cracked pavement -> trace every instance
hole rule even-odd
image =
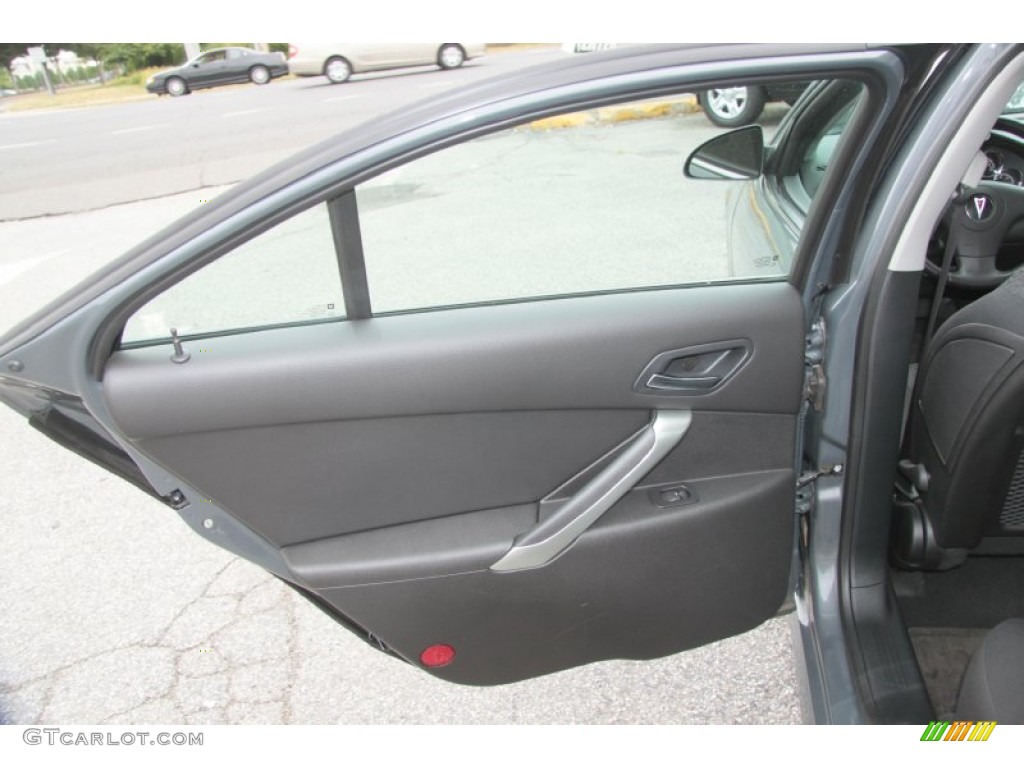
[[[0,644],[0,705],[6,722],[67,724],[488,723],[776,723],[800,722],[788,620],[779,618],[748,634],[655,662],[607,662],[505,687],[471,688],[444,683],[365,645],[275,578],[198,538],[164,506],[97,469],[63,453],[7,412],[0,412],[7,482],[0,517],[0,530],[8,549],[0,593],[5,608]]]
[[[58,448],[5,409],[0,412],[0,466],[4,466],[4,492],[0,500],[0,535],[5,543],[0,594],[5,609],[0,620],[0,709],[6,722],[22,724],[415,723],[735,723],[800,722],[788,619],[777,619],[746,635],[655,662],[607,662],[499,688],[468,688],[445,683],[368,647],[272,576],[202,540],[162,504]]]

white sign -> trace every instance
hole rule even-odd
[[[42,63],[46,62],[47,58],[43,47],[29,47],[27,50],[28,56],[30,60],[36,63]]]

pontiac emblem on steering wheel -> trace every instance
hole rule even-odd
[[[993,201],[988,195],[979,193],[971,195],[968,199],[965,205],[966,213],[969,219],[976,222],[984,222],[991,218],[994,213],[994,205]]]

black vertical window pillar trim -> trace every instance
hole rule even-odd
[[[347,319],[351,320],[371,318],[372,314],[359,219],[356,195],[354,190],[328,201],[328,210],[334,244],[340,272]]]

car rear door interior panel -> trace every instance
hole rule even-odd
[[[660,656],[751,628],[772,615],[783,601],[789,573],[794,487],[794,437],[802,387],[803,309],[798,291],[784,282],[675,289],[459,309],[233,335],[192,343],[189,364],[172,363],[165,345],[116,351],[104,373],[104,393],[114,421],[136,448],[281,550],[297,581],[408,660],[436,642],[457,648],[456,661],[435,673],[453,681],[480,684],[508,682],[603,658]],[[593,523],[540,566],[506,571],[493,569],[516,541],[580,496],[647,432],[655,419],[686,413],[685,433]],[[715,389],[657,392],[637,386],[640,373],[665,352],[736,341],[748,352],[737,371]]]
[[[804,46],[753,59],[745,46],[715,53],[658,48],[649,53],[624,51],[515,78],[510,86],[481,86],[387,119],[267,173],[130,254],[57,307],[27,321],[0,345],[0,397],[50,431],[73,422],[97,434],[92,457],[166,500],[199,535],[274,572],[362,637],[445,680],[477,686],[507,683],[604,659],[659,657],[749,630],[776,614],[786,599],[794,558],[798,437],[805,400],[808,279],[819,242],[800,250],[756,222],[758,270],[739,273],[726,248],[726,205],[703,185],[680,197],[687,147],[671,110],[661,124],[641,120],[614,128],[575,120],[580,112],[719,84],[826,78],[813,109],[778,128],[792,149],[767,158],[777,176],[793,175],[845,105],[859,105],[848,130],[868,147],[899,83],[899,60],[887,52]],[[196,314],[223,300],[248,310],[284,307],[280,318],[187,328],[179,338],[158,311],[136,337],[125,330],[149,306],[251,246],[256,260],[206,294],[184,292]],[[831,208],[868,149],[837,151],[813,206],[799,214],[815,237],[833,223]],[[464,299],[418,285],[461,278],[460,267],[488,290]],[[404,296],[374,292],[376,275],[396,275],[416,285]],[[530,122],[560,115],[579,131],[551,136]],[[284,263],[287,274],[258,295],[248,282]],[[325,257],[337,280],[323,279],[305,252]],[[277,259],[254,243],[300,243]],[[521,272],[529,285],[502,294],[502,278]],[[553,289],[536,273],[562,257]],[[647,184],[663,184],[639,202],[628,199]],[[552,163],[514,151],[554,151]],[[473,178],[471,174],[503,163],[500,174]],[[387,248],[405,248],[389,272]],[[604,264],[608,282],[585,283]],[[524,191],[510,206],[501,195],[511,188]],[[721,236],[705,227],[710,219],[723,224]],[[303,315],[311,305],[334,314]],[[848,98],[841,82],[860,84]],[[466,211],[476,200],[493,207]]]

